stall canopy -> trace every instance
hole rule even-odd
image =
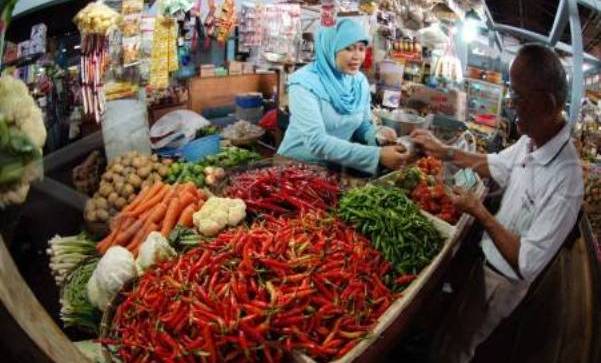
[[[484,2],[488,25],[499,34],[509,34],[525,41],[534,41],[544,43],[554,47],[558,50],[571,55],[572,70],[571,79],[572,83],[570,115],[571,121],[575,121],[578,115],[580,102],[583,92],[584,69],[590,72],[601,70],[601,0],[538,0],[534,1],[518,0],[489,0]],[[503,49],[503,36],[496,35],[498,46]]]

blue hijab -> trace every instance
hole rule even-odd
[[[299,85],[306,88],[320,98],[329,102],[339,114],[351,114],[360,110],[369,100],[369,88],[365,76],[360,72],[355,75],[348,75],[336,70],[336,53],[341,50],[360,41],[369,42],[369,38],[358,23],[348,19],[345,19],[337,22],[336,26],[320,29],[316,43],[316,50],[315,61],[293,73],[289,78],[288,85]]]

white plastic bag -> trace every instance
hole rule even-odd
[[[197,113],[189,110],[177,110],[168,113],[159,119],[152,127],[150,131],[150,137],[155,140],[152,144],[152,149],[158,149],[164,147],[172,147],[177,148],[182,146],[193,140],[195,137],[197,130],[212,125],[209,121]]]

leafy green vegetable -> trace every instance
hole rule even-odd
[[[66,327],[77,327],[85,331],[93,333],[97,333],[102,314],[99,310],[92,306],[87,295],[87,284],[98,263],[99,258],[92,258],[82,263],[72,272],[67,281],[62,292],[60,317]]]
[[[368,185],[363,187],[348,191],[340,200],[338,212],[342,219],[355,225],[358,231],[370,237],[373,244],[393,266],[397,274],[418,274],[422,268],[428,265],[441,248],[443,240],[442,236],[430,221],[421,214],[417,206],[410,201],[401,189],[380,186]]]

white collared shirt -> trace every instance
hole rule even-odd
[[[519,271],[526,283],[532,282],[541,271],[552,259],[575,224],[582,203],[583,191],[583,176],[578,154],[570,139],[570,127],[567,123],[559,133],[541,147],[533,151],[533,142],[528,136],[522,136],[517,143],[497,154],[490,154],[486,157],[492,178],[505,190],[496,218],[502,225],[520,236]],[[481,242],[483,251],[488,262],[510,279],[520,280],[518,276],[496,247],[489,235],[485,233]]]

